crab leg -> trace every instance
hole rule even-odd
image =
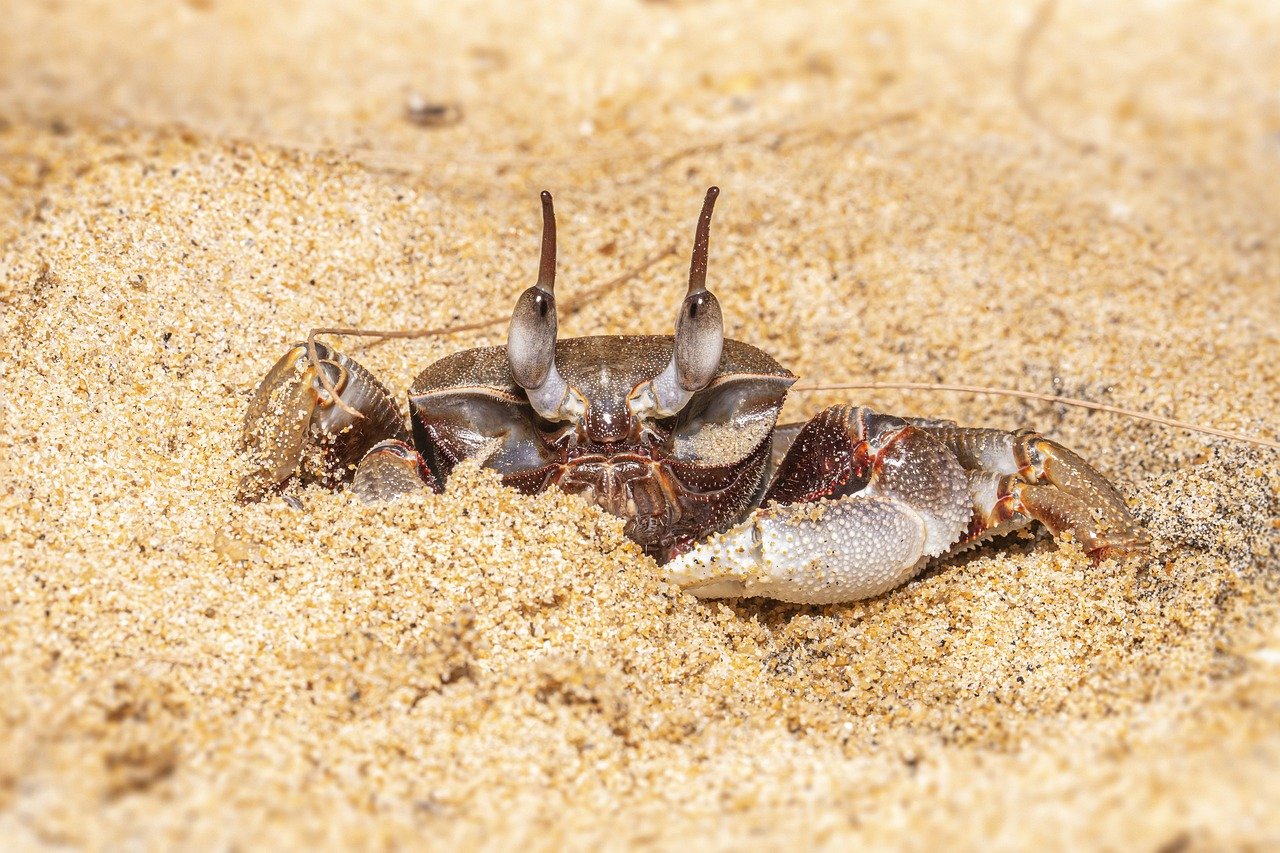
[[[293,478],[335,487],[353,478],[357,466],[375,445],[389,440],[416,457],[407,444],[408,435],[398,409],[385,387],[356,361],[318,342],[319,367],[310,364],[305,343],[298,343],[279,359],[255,392],[246,415],[241,442],[251,467],[239,483],[237,498],[243,502],[256,501],[278,490]],[[338,405],[322,380],[321,370],[347,407],[358,416]],[[370,461],[371,467],[380,468],[385,460],[378,458]],[[386,487],[367,490],[368,494],[386,494]],[[385,475],[377,480],[389,482]]]
[[[1094,561],[1139,551],[1150,544],[1150,536],[1129,511],[1121,495],[1111,483],[1074,452],[1030,430],[1008,432],[992,429],[962,428],[949,421],[911,421],[948,447],[968,473],[975,512],[970,529],[957,545],[957,550],[1038,520],[1056,537],[1070,531]]]
[[[973,511],[967,476],[954,455],[923,429],[864,408],[843,406],[827,409],[808,422],[795,437],[766,494],[764,507],[753,511],[746,520],[670,561],[665,568],[668,577],[699,597],[765,596],[798,603],[829,603],[872,597],[913,578],[929,559],[944,553],[965,535]]]

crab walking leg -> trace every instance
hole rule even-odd
[[[967,475],[953,454],[925,431],[901,419],[845,405],[823,411],[806,424],[796,436],[765,494],[765,506],[752,512],[744,521],[668,562],[665,568],[668,578],[700,597],[764,596],[797,603],[822,604],[872,597],[894,588],[917,574],[929,559],[944,553],[964,536],[973,513]]]
[[[1037,520],[1044,524],[1056,538],[1069,530],[1094,561],[1144,550],[1150,543],[1151,536],[1131,514],[1117,489],[1082,458],[1065,447],[1030,430],[1008,431],[960,427],[949,421],[912,420],[914,424],[923,429],[947,447],[968,471],[975,512],[972,528],[957,546],[963,548]]]
[[[408,435],[398,409],[384,385],[357,362],[323,344],[316,343],[320,363],[318,369],[309,362],[306,345],[299,342],[280,358],[256,390],[245,417],[241,443],[250,467],[238,486],[237,499],[244,503],[259,500],[277,491],[295,476],[304,482],[319,482],[332,488],[350,480],[356,465],[375,444],[390,439],[406,442]],[[345,404],[361,414],[358,418],[337,405],[322,381],[319,371],[324,371]]]

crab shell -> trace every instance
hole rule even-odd
[[[587,409],[576,425],[549,421],[537,414],[512,376],[505,347],[466,350],[437,361],[418,376],[409,393],[414,444],[441,483],[457,463],[468,457],[484,458],[486,466],[498,470],[505,483],[527,494],[553,486],[583,497],[627,521],[626,534],[661,562],[708,535],[729,528],[759,501],[769,477],[773,430],[787,391],[796,378],[760,349],[726,339],[716,375],[677,415],[652,421],[635,416],[629,401],[672,360],[672,336],[598,336],[559,340],[554,357],[562,376],[584,398]]]

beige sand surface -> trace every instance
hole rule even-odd
[[[613,519],[558,493],[522,499],[476,468],[460,471],[447,493],[369,510],[340,494],[303,490],[303,513],[281,501],[235,506],[239,422],[254,384],[290,342],[321,322],[410,329],[505,315],[536,269],[539,188],[556,192],[566,300],[676,244],[680,251],[561,318],[562,333],[669,332],[682,290],[690,236],[704,187],[721,185],[710,272],[732,336],[761,345],[806,378],[973,381],[1081,396],[1275,437],[1280,401],[1280,14],[1274,3],[988,4],[979,12],[931,4],[647,3],[457,6],[193,0],[187,4],[18,2],[0,26],[0,835],[8,844],[149,847],[322,843],[681,844],[700,836],[724,845],[1075,846],[1171,850],[1280,845],[1280,456],[1214,439],[1057,407],[925,393],[861,396],[886,410],[1051,432],[1111,473],[1158,538],[1151,558],[1092,567],[1073,544],[1028,537],[981,548],[876,601],[822,608],[697,601],[666,585]],[[501,324],[483,332],[350,350],[396,389],[445,352],[503,340]],[[404,119],[408,95],[462,106],[458,124],[428,129]],[[840,397],[809,393],[788,403],[797,419]]]

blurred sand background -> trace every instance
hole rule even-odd
[[[986,546],[874,601],[821,608],[697,601],[666,585],[613,519],[558,493],[523,500],[475,469],[461,471],[446,493],[374,510],[317,490],[247,508],[233,504],[239,425],[252,387],[287,346],[317,324],[413,329],[505,316],[536,270],[539,189],[556,193],[564,300],[660,256],[658,262],[561,315],[561,334],[670,332],[703,189],[720,184],[710,271],[731,336],[763,346],[805,379],[966,381],[1064,393],[1275,437],[1280,400],[1280,6],[1265,2],[855,3],[598,2],[493,5],[378,2],[18,2],[0,21],[0,832],[7,846],[242,847],[251,844],[682,845],[698,837],[722,846],[1105,847],[1172,851],[1280,845],[1280,456],[1223,441],[1060,407],[930,393],[881,392],[856,398],[893,412],[1042,430],[1078,449],[1117,481],[1159,540],[1150,558],[1092,566],[1074,545],[1031,536]],[[441,354],[505,339],[502,323],[474,333],[348,350],[397,390]],[[788,402],[794,420],[842,397],[807,393]],[[446,106],[435,125],[409,120],[408,103]]]

